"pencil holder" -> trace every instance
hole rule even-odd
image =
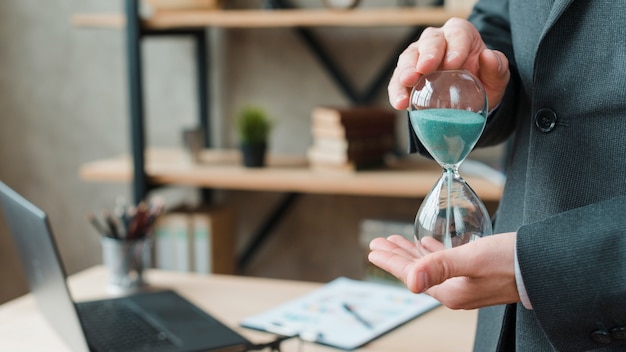
[[[151,249],[152,241],[148,238],[126,239],[119,239],[107,237],[102,237],[103,263],[108,272],[108,286],[109,290],[115,293],[119,293],[135,291],[146,285],[144,277],[144,269],[150,267],[151,263]]]

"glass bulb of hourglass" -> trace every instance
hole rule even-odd
[[[439,71],[423,76],[412,90],[409,111],[412,127],[420,141],[435,160],[444,170],[434,187],[424,199],[418,211],[415,221],[415,236],[418,241],[425,237],[433,237],[449,248],[467,243],[479,237],[492,233],[491,221],[483,203],[458,172],[458,167],[465,159],[477,142],[485,126],[488,107],[486,93],[481,83],[468,71],[453,70],[455,71]]]

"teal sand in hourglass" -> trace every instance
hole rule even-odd
[[[417,136],[426,149],[444,170],[434,187],[424,199],[415,218],[415,236],[418,241],[425,237],[433,237],[449,248],[455,247],[469,242],[479,237],[492,233],[491,221],[484,205],[472,189],[458,173],[458,168],[477,142],[485,126],[487,111],[487,97],[481,84],[469,71],[439,71],[423,76],[412,91],[409,112],[412,126]]]

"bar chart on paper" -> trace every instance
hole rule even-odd
[[[349,279],[344,277],[339,277],[309,294],[254,316],[245,319],[239,324],[244,327],[292,336],[298,335],[302,339],[348,350],[356,348],[382,335],[400,325],[438,306],[439,302],[424,294],[415,295],[404,287],[393,285]]]

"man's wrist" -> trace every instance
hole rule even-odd
[[[526,309],[532,310],[533,308],[527,293],[521,273],[519,265],[517,247],[517,243],[516,241],[514,252],[515,277],[518,292],[521,302]]]

